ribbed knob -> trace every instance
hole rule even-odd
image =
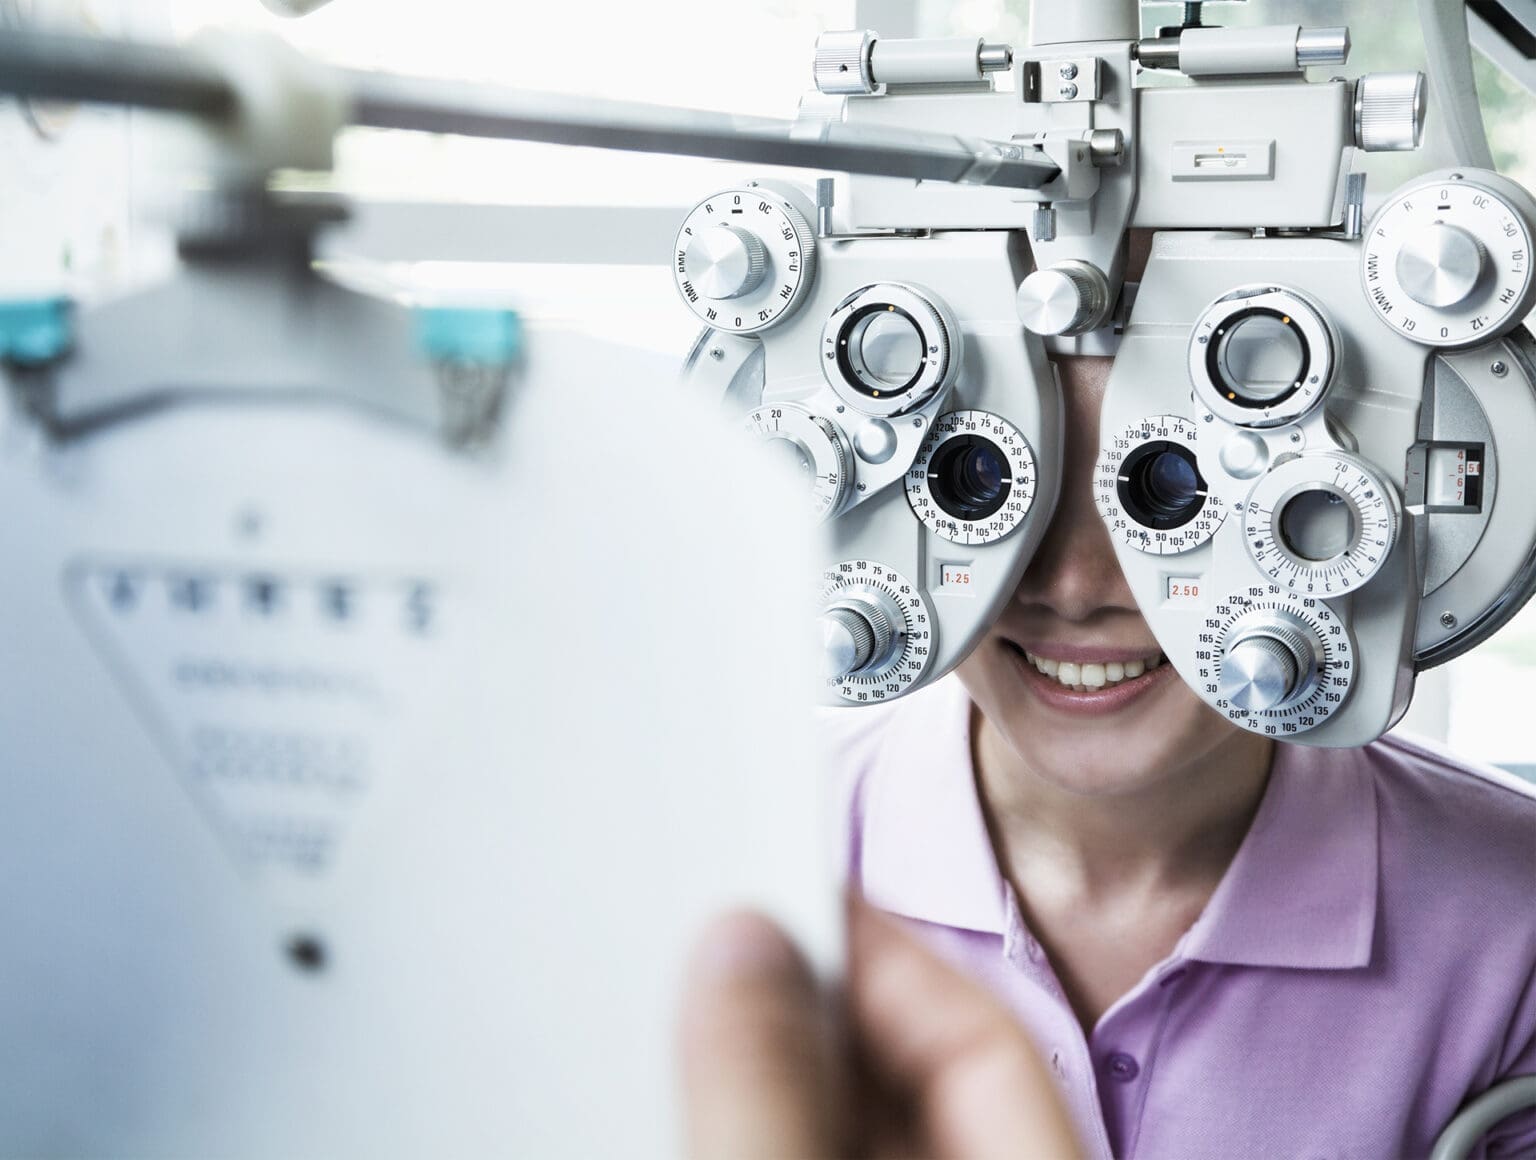
[[[823,649],[822,672],[829,679],[839,679],[861,671],[886,652],[892,639],[892,624],[884,612],[873,604],[859,601],[840,604],[825,611],[820,618]]]
[[[748,293],[760,285],[766,266],[766,252],[762,241],[750,232],[730,225],[721,225],[701,231],[688,246],[685,257],[688,274],[694,285],[704,296],[717,300],[728,300]]]
[[[821,34],[816,43],[813,70],[816,87],[822,94],[874,94],[877,89],[871,66],[873,46],[879,34],[868,30],[855,31],[832,31]]]
[[[1019,317],[1026,328],[1039,335],[1075,335],[1094,329],[1105,321],[1110,309],[1108,284],[1104,274],[1087,262],[1072,259],[1032,273],[1022,281],[1016,295],[1016,304]]]
[[[1486,261],[1485,249],[1469,231],[1457,226],[1437,222],[1418,229],[1403,242],[1396,263],[1396,274],[1402,287],[1416,301],[1431,308],[1448,308],[1462,302],[1474,289],[1482,274]]]
[[[1425,114],[1425,77],[1420,72],[1373,73],[1362,77],[1356,83],[1354,106],[1354,129],[1356,145],[1367,152],[1412,150],[1418,147],[1421,141]]]
[[[1310,666],[1312,651],[1304,631],[1276,621],[1240,637],[1224,651],[1219,693],[1238,708],[1251,712],[1257,712],[1282,708],[1295,700]]]

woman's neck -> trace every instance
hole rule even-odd
[[[1086,901],[1106,896],[1192,890],[1208,898],[1235,855],[1263,798],[1274,747],[1267,739],[1237,731],[1214,748],[1155,782],[1134,791],[1091,795],[1070,791],[1033,768],[978,711],[973,710],[973,749],[979,791],[1001,867],[1022,897],[1050,888],[1068,891]]]

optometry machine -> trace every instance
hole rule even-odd
[[[585,777],[639,759],[652,771],[681,749],[742,772],[713,804],[739,821],[709,865],[729,866],[744,846],[764,851],[812,811],[781,750],[755,747],[807,686],[764,639],[816,624],[823,700],[836,706],[885,702],[922,687],[964,659],[1019,584],[1061,491],[1062,399],[1048,354],[1111,355],[1094,495],[1138,604],[1169,661],[1210,705],[1244,728],[1303,744],[1355,746],[1379,736],[1404,714],[1417,673],[1468,651],[1508,621],[1536,588],[1536,348],[1522,322],[1536,304],[1536,201],[1494,168],[1482,132],[1461,5],[1420,2],[1429,77],[1414,71],[1336,77],[1351,53],[1346,28],[1209,24],[1185,3],[1182,22],[1143,36],[1137,0],[1034,5],[1028,45],[830,32],[814,52],[814,88],[788,123],[328,69],[230,39],[183,50],[15,31],[0,38],[0,91],[160,109],[180,126],[208,191],[183,203],[177,277],[160,288],[77,309],[61,299],[11,301],[0,313],[10,415],[0,433],[0,490],[13,531],[4,594],[7,650],[37,674],[3,708],[6,859],[32,876],[1,875],[0,898],[90,899],[61,963],[57,929],[13,928],[24,981],[0,1001],[0,1121],[12,1142],[158,1141],[167,1122],[194,1148],[231,1138],[285,1151],[303,1124],[330,1125],[313,1150],[431,1138],[444,1107],[469,1140],[569,1141],[552,1092],[590,1057],[590,1035],[525,1093],[404,1091],[386,1063],[401,1050],[491,1063],[500,1035],[562,1036],[535,1002],[477,1023],[493,952],[516,943],[472,886],[568,878],[604,890],[580,856],[555,853],[552,821],[597,810],[599,842],[624,834],[624,803],[582,793]],[[411,311],[342,289],[311,272],[312,241],[346,210],[328,198],[282,199],[265,192],[273,170],[324,169],[343,124],[521,138],[810,168],[831,175],[804,184],[764,175],[711,193],[679,223],[669,262],[682,301],[704,327],[672,385],[632,354],[525,332],[513,314],[484,306],[428,304]],[[669,424],[720,409],[800,478],[793,528],[754,488],[740,455],[712,427],[671,431],[742,492],[695,488],[687,511],[663,505],[620,473],[579,480],[560,468],[572,438],[595,438],[616,455],[664,396]],[[353,975],[328,1006],[313,977],[386,957],[441,997],[449,1016],[378,1018],[388,998]],[[519,755],[577,742],[573,780],[542,761],[536,782],[548,799],[496,798],[485,771],[520,779]],[[183,1088],[146,1112],[121,1065],[148,1034]],[[774,880],[773,852],[739,860],[729,885],[794,910],[811,885]],[[1440,1156],[1462,1155],[1532,1084],[1495,1091],[1448,1130]],[[747,631],[734,579],[755,575],[757,593],[805,591],[806,607],[775,607],[776,632]],[[1414,150],[1438,133],[1438,156],[1385,189],[1368,188],[1369,154]],[[298,1012],[351,1040],[287,1071]],[[1520,5],[1480,3],[1478,26],[1506,32],[1506,51],[1536,42]],[[609,675],[602,660],[616,639],[657,658],[689,644],[659,680],[643,665]],[[251,1074],[210,1076],[206,1036],[236,1036]],[[509,910],[542,943],[555,895],[520,893]],[[486,656],[539,658],[514,685],[454,679],[486,671]],[[449,803],[507,803],[470,826],[467,861]],[[1152,231],[1139,280],[1127,281],[1129,230]],[[614,889],[671,837],[631,843]],[[157,1018],[157,1007],[206,1004],[206,1026]],[[70,1120],[82,1092],[97,1090],[96,1129]],[[660,791],[680,802],[703,790],[680,773]],[[698,878],[677,858],[650,889]],[[117,776],[169,763],[183,782]],[[686,725],[661,712],[668,697],[693,699]],[[189,925],[212,923],[221,937],[176,944]],[[229,907],[235,857],[250,912]],[[231,1008],[227,987],[249,987],[253,1006]],[[572,689],[601,709],[574,716]],[[112,876],[131,864],[153,889]]]

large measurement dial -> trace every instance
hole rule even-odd
[[[1367,297],[1379,319],[1402,335],[1432,347],[1452,347],[1491,340],[1519,323],[1536,302],[1536,280],[1532,276],[1532,234],[1536,216],[1536,202],[1516,183],[1484,170],[1461,170],[1432,175],[1393,195],[1378,213],[1366,234],[1361,273]]]
[[[1273,584],[1233,594],[1217,604],[1203,623],[1196,656],[1195,684],[1206,700],[1230,720],[1255,733],[1282,737],[1312,730],[1327,720],[1345,701],[1354,680],[1354,649],[1347,630],[1334,612],[1319,599],[1295,597]]]
[[[1133,422],[1104,445],[1095,472],[1095,502],[1113,538],[1137,550],[1156,556],[1186,552],[1210,540],[1225,519],[1226,509],[1219,496],[1211,492],[1197,465],[1195,426],[1188,418],[1161,414]]]
[[[844,505],[852,483],[853,453],[846,437],[834,423],[792,403],[763,404],[749,412],[746,421],[747,430],[767,442],[769,447],[783,450],[793,470],[807,485],[814,515],[820,520],[835,515]]]
[[[906,476],[906,491],[910,505],[923,524],[943,539],[966,545],[981,545],[1001,540],[1022,523],[1034,500],[1037,475],[1033,453],[1023,434],[1010,422],[984,410],[961,410],[939,416]]]
[[[823,674],[828,685],[846,702],[869,703],[894,698],[916,686],[932,658],[934,623],[931,610],[922,594],[900,573],[874,561],[858,559],[838,563],[823,573],[820,626],[823,645]]]
[[[1304,595],[1339,596],[1360,587],[1376,574],[1394,545],[1399,521],[1399,502],[1395,489],[1358,458],[1345,452],[1328,451],[1300,454],[1279,464],[1256,483],[1243,507],[1245,541],[1253,561],[1265,575],[1293,591]]]
[[[862,413],[885,418],[917,408],[953,383],[961,360],[961,331],[952,313],[939,297],[917,286],[900,283],[879,283],[862,288],[847,296],[832,313],[823,329],[823,371],[831,387],[847,405]]]
[[[685,219],[675,245],[674,278],[685,303],[708,326],[736,333],[750,333],[768,328],[792,313],[812,284],[815,267],[815,238],[803,215],[785,198],[766,189],[752,188],[729,189],[703,201]]]
[[[1297,421],[1320,402],[1333,374],[1336,345],[1331,327],[1319,308],[1297,291],[1284,287],[1261,285],[1239,288],[1210,304],[1197,321],[1189,339],[1188,364],[1195,395],[1206,407],[1226,421],[1243,427],[1262,428]]]

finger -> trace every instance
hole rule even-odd
[[[691,962],[680,1024],[680,1048],[690,1155],[700,1160],[832,1157],[837,1152],[835,1062],[831,1022],[808,964],[781,930],[763,916],[743,911],[715,920],[697,946]]]
[[[853,900],[849,910],[850,1004],[856,1028],[884,1081],[913,1099],[932,1150],[939,1156],[980,1156],[1077,1157],[1081,1152],[1050,1075],[1021,1026],[998,1000],[927,950],[908,933],[861,901]]]

